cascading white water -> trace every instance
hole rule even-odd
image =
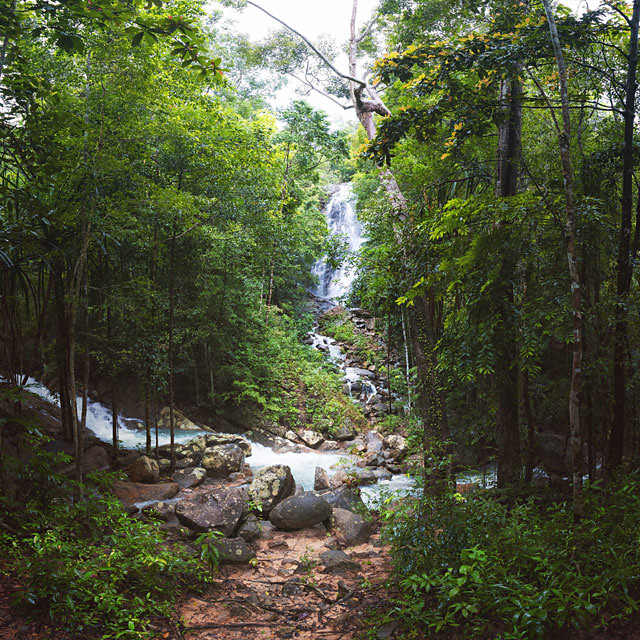
[[[343,237],[347,244],[349,257],[354,257],[360,249],[364,241],[362,225],[357,217],[354,204],[354,196],[350,182],[339,185],[331,197],[324,210],[327,224],[332,235]],[[355,269],[348,258],[345,263],[337,270],[325,261],[319,261],[312,270],[313,274],[319,278],[318,286],[314,292],[318,297],[330,300],[334,300],[347,294],[355,277]]]

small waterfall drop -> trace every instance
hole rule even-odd
[[[314,293],[319,297],[328,300],[334,300],[347,294],[355,277],[355,269],[350,259],[358,253],[364,241],[362,225],[356,215],[353,190],[350,183],[339,184],[325,207],[324,212],[331,235],[336,236],[342,236],[346,241],[348,252],[347,260],[338,270],[325,261],[318,261],[311,272],[318,277],[318,285]]]

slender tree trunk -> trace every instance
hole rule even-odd
[[[562,128],[558,127],[560,153],[564,181],[566,218],[565,229],[565,237],[571,287],[571,304],[573,323],[572,371],[569,404],[569,428],[571,443],[573,482],[573,512],[575,522],[579,521],[583,514],[582,477],[582,444],[580,418],[580,393],[583,349],[582,336],[581,284],[576,249],[576,231],[573,166],[570,153],[571,133],[567,72],[554,16],[548,0],[542,0],[548,20],[552,43],[558,67],[561,100]]]
[[[146,446],[146,455],[151,457],[151,435],[150,412],[150,394],[149,383],[150,371],[148,366],[145,373],[145,404],[144,408],[145,418]]]
[[[610,435],[610,468],[614,469],[621,464],[624,452],[624,442],[627,369],[629,360],[627,308],[633,268],[630,251],[632,224],[633,192],[633,172],[634,168],[633,145],[635,114],[635,104],[637,85],[636,79],[638,59],[638,36],[640,20],[640,0],[634,0],[632,18],[628,22],[630,29],[629,47],[625,99],[621,221],[617,261],[617,271],[616,302],[614,332],[613,378],[614,390],[613,418]]]
[[[517,358],[517,332],[514,308],[514,288],[512,280],[516,265],[512,257],[505,254],[500,265],[499,282],[494,313],[500,324],[496,337],[497,360],[495,373],[496,415],[498,454],[497,484],[500,488],[519,480],[521,476],[520,439],[519,426]],[[498,130],[498,148],[496,197],[510,197],[517,195],[521,148],[522,108],[521,100],[522,88],[519,80],[502,80],[500,97],[505,116]]]
[[[169,343],[168,348],[169,382],[169,405],[170,427],[170,470],[173,471],[175,467],[175,413],[174,404],[175,400],[174,395],[174,305],[175,269],[175,239],[177,227],[177,221],[174,215],[172,227],[172,235],[170,245],[169,280],[169,311],[168,334]]]

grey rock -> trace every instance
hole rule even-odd
[[[244,465],[245,455],[243,450],[236,444],[229,443],[207,447],[203,454],[201,465],[206,470],[209,477],[226,477],[231,473],[241,471]]]
[[[371,533],[371,525],[360,515],[348,510],[338,508],[334,508],[331,523],[334,533],[338,540],[347,546],[352,546],[365,543],[370,539]]]
[[[381,452],[383,447],[383,438],[377,431],[371,430],[366,433],[366,438],[367,450],[372,453],[376,453],[377,454]]]
[[[407,449],[407,443],[406,439],[402,436],[396,434],[392,434],[384,437],[384,445],[387,449],[391,449],[401,454],[406,453]]]
[[[146,514],[166,522],[173,520],[175,513],[175,504],[170,504],[160,501],[146,507],[141,511]]]
[[[367,512],[367,508],[361,498],[358,490],[351,489],[347,487],[339,487],[341,488],[319,494],[334,508],[339,508],[351,511],[365,513]]]
[[[315,471],[314,482],[314,490],[319,491],[329,489],[329,478],[327,472],[324,468],[320,467],[316,467]]]
[[[347,554],[342,551],[336,550],[329,550],[319,554],[320,563],[324,566],[327,573],[342,574],[359,570],[360,566],[352,560]]]
[[[261,505],[263,514],[267,516],[277,504],[295,492],[295,483],[289,467],[285,465],[272,465],[262,469],[257,472],[250,485],[248,493],[249,500]]]
[[[356,472],[356,477],[358,485],[366,485],[375,484],[378,479],[373,469],[367,467],[363,469]]]
[[[191,467],[189,468],[181,469],[175,472],[172,476],[172,480],[182,488],[182,489],[194,487],[202,483],[206,477],[206,470],[200,467]]]
[[[386,469],[381,467],[382,468],[377,468],[374,472],[375,475],[378,481],[383,480],[390,480],[392,477],[392,473]]]
[[[240,493],[236,489],[217,488],[208,493],[180,500],[176,506],[176,515],[181,523],[193,530],[200,532],[204,532],[216,530],[228,537],[234,536],[246,514],[246,505]]]
[[[254,514],[249,514],[249,515],[238,531],[238,536],[242,538],[247,542],[250,542],[260,537],[262,533],[262,529],[261,524],[258,519]]]
[[[349,477],[344,470],[340,469],[330,478],[329,482],[329,486],[331,489],[335,489],[345,484],[349,481]]]
[[[320,434],[312,430],[304,430],[299,433],[300,438],[309,446],[312,448],[316,448],[320,446],[324,441],[324,437]]]
[[[331,515],[332,509],[328,502],[322,497],[311,492],[305,492],[305,493],[287,498],[278,504],[271,512],[269,518],[272,523],[280,529],[287,530],[295,530],[313,526],[320,523],[325,520]]]
[[[84,452],[82,464],[83,470],[85,475],[94,471],[105,470],[110,468],[110,457],[106,450],[101,445],[95,445],[88,448]]]
[[[218,550],[220,562],[227,563],[246,563],[256,556],[254,551],[250,548],[245,540],[240,537],[234,538],[227,538],[215,541],[211,544]]]
[[[159,481],[159,467],[157,462],[153,459],[145,455],[138,458],[129,465],[127,472],[129,478],[132,482],[147,483],[155,483]]]
[[[191,421],[178,409],[174,408],[174,428],[182,430],[202,430],[202,428]],[[164,407],[159,413],[158,427],[168,429],[170,428],[170,407]]]
[[[334,429],[333,433],[333,437],[338,441],[342,441],[351,440],[355,437],[356,433],[351,425],[345,424]]]
[[[190,457],[184,457],[180,459],[176,460],[175,467],[177,469],[181,469],[192,468],[196,466],[197,462],[194,457],[188,456]]]
[[[236,434],[215,434],[214,433],[203,436],[207,447],[229,444],[234,444],[240,447],[244,452],[247,457],[251,456],[252,451],[251,448],[251,443],[245,438]]]

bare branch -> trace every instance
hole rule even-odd
[[[274,15],[256,3],[251,0],[247,0],[247,4],[255,7],[282,25],[303,40],[320,59],[328,67],[337,75],[344,79],[355,83],[365,88],[366,83],[362,80],[350,75],[344,73],[338,70],[325,55],[321,53],[315,45],[307,38],[302,34],[279,18]]]
[[[306,79],[306,73],[304,79],[291,72],[287,75],[289,75],[296,80],[302,84],[306,85],[310,91],[314,91],[327,98],[333,102],[338,106],[346,110],[354,108],[354,104],[343,104],[336,98],[330,94],[317,87],[310,81]]]

